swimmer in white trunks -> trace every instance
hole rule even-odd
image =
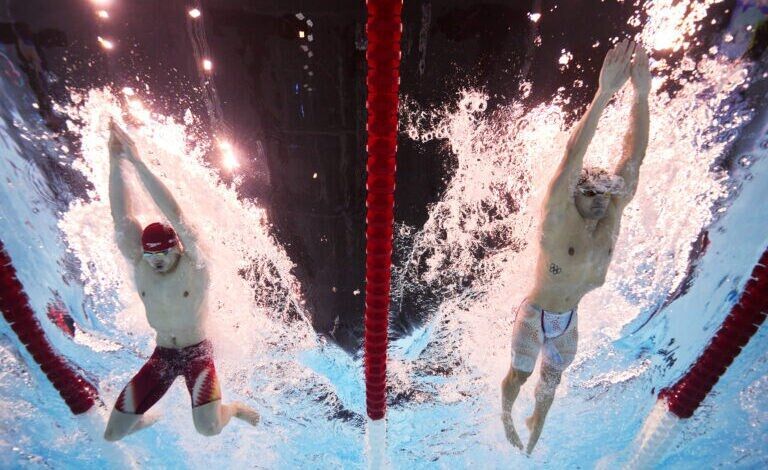
[[[599,88],[592,103],[570,136],[563,159],[550,185],[544,208],[535,286],[517,311],[512,334],[512,359],[509,371],[502,383],[502,419],[508,441],[522,450],[523,445],[513,423],[511,412],[521,387],[531,374],[539,351],[543,348],[541,372],[535,391],[535,409],[526,422],[530,435],[525,451],[530,454],[537,443],[563,371],[573,361],[577,346],[577,306],[584,295],[603,284],[619,231],[622,212],[636,192],[640,167],[644,158],[649,138],[649,107],[648,102],[651,80],[647,54],[633,42],[625,40],[616,45],[607,55],[600,73]],[[625,138],[623,155],[613,176],[603,169],[583,168],[583,161],[587,148],[595,133],[600,116],[614,94],[619,91],[630,77],[634,88],[631,124]]]

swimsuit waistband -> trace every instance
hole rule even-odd
[[[553,315],[568,315],[573,314],[577,312],[578,307],[574,307],[573,309],[561,312],[547,310],[527,301],[527,299],[523,302],[528,305],[532,308],[544,314]]]
[[[200,349],[212,347],[209,340],[206,339],[198,343],[180,348],[171,348],[159,346],[155,346],[159,353],[169,353],[173,354],[193,352]]]

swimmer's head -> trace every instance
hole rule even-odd
[[[181,254],[180,244],[177,235],[171,226],[156,222],[149,225],[143,230],[142,237],[143,258],[157,273],[166,273],[172,270],[177,264]]]
[[[624,193],[624,181],[622,177],[610,174],[606,169],[591,167],[584,167],[576,185],[574,198],[577,209],[582,217],[586,219],[601,219],[606,215],[611,196],[616,195],[620,195]]]

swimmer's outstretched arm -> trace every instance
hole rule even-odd
[[[110,129],[111,133],[108,146],[110,162],[109,191],[110,208],[115,225],[117,243],[122,254],[131,261],[135,263],[141,259],[141,253],[138,248],[141,244],[141,226],[133,215],[130,192],[125,184],[125,178],[121,163],[121,159],[127,151],[119,137],[114,132],[114,124],[110,123]]]
[[[623,177],[627,193],[623,198],[626,204],[633,197],[637,189],[639,174],[639,169],[645,156],[649,138],[650,119],[648,98],[651,85],[651,78],[647,53],[638,47],[631,69],[631,79],[635,92],[631,114],[631,126],[625,137],[624,144],[623,156],[617,167],[616,173]]]
[[[549,198],[550,204],[569,203],[572,199],[572,191],[583,165],[583,160],[588,147],[594,136],[601,115],[613,95],[622,87],[629,77],[631,58],[636,44],[631,41],[623,40],[607,53],[600,73],[598,90],[592,102],[582,118],[574,129],[568,141],[564,157],[556,173],[549,190],[550,194]]]
[[[184,250],[194,258],[197,254],[197,237],[191,227],[184,223],[181,208],[168,189],[157,176],[152,173],[145,163],[141,160],[135,145],[129,136],[115,125],[115,132],[124,143],[127,149],[127,159],[135,166],[140,180],[147,190],[154,201],[171,224],[177,233],[184,246]]]

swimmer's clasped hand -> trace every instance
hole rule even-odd
[[[110,123],[109,127],[110,131],[109,147],[110,155],[114,158],[118,158],[123,157],[130,161],[134,161],[137,155],[135,143],[119,126],[113,119],[110,119]]]
[[[612,95],[617,92],[624,84],[629,79],[632,55],[634,54],[636,45],[633,41],[629,41],[625,39],[617,44],[614,48],[610,50],[607,54],[602,67],[599,78],[599,92]]]
[[[631,68],[631,80],[637,95],[646,96],[649,94],[651,86],[651,78],[649,66],[649,61],[647,53],[641,48],[637,48],[635,56]]]

